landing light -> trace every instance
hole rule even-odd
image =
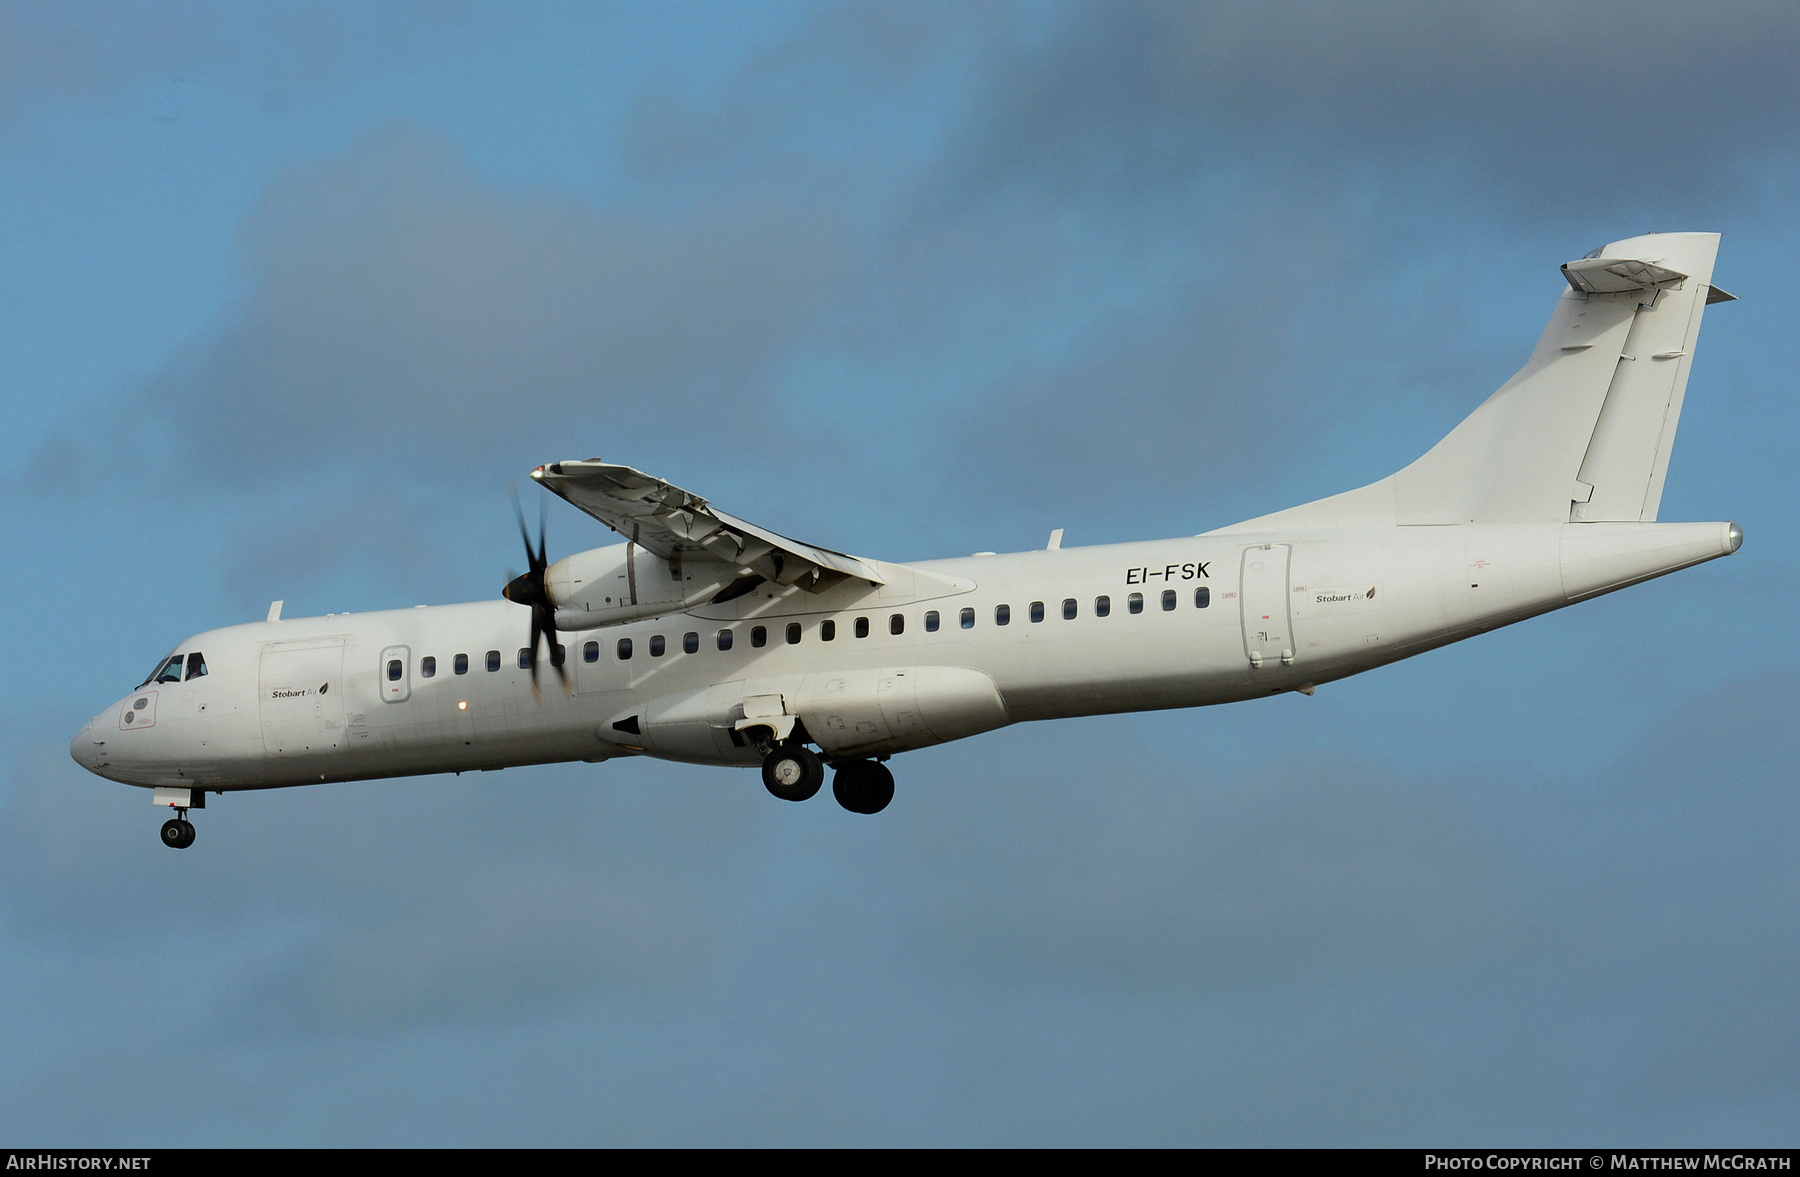
[[[466,710],[468,705],[466,701],[459,701],[458,706],[458,710]]]

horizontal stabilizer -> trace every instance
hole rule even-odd
[[[1561,269],[1571,288],[1585,294],[1605,294],[1657,289],[1682,281],[1687,275],[1647,261],[1595,256],[1564,264]]]

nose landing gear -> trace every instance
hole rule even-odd
[[[186,809],[178,809],[178,816],[165,822],[161,828],[161,835],[164,846],[177,849],[182,849],[192,845],[196,836],[195,828],[186,818]]]

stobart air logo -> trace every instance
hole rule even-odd
[[[270,691],[270,699],[288,699],[308,697],[316,695],[322,696],[328,693],[329,681],[315,688],[277,688]]]
[[[1317,588],[1309,590],[1309,597],[1312,604],[1319,606],[1350,606],[1374,604],[1378,594],[1378,585]]]

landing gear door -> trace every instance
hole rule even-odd
[[[272,642],[264,646],[259,667],[259,712],[266,752],[273,757],[340,748],[344,739],[343,638]]]
[[[1240,599],[1245,651],[1252,666],[1259,669],[1273,665],[1291,665],[1295,657],[1290,612],[1289,575],[1291,545],[1267,544],[1248,549],[1243,553]]]

